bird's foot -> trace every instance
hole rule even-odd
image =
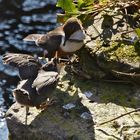
[[[29,112],[29,108],[30,107],[26,106],[26,112],[25,121],[25,125],[27,125],[27,117]]]
[[[58,100],[54,97],[52,98],[48,101],[48,100],[42,103],[39,107],[39,109],[44,110],[45,110],[50,106],[56,103],[57,101]]]
[[[48,52],[49,51],[45,50],[43,52],[43,57],[46,58],[48,54]]]
[[[68,58],[58,58],[59,63],[69,63],[70,61],[70,59]]]

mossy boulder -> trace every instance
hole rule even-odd
[[[126,8],[127,12],[132,14],[125,15],[124,11],[122,10],[118,13],[119,7],[117,10],[117,8],[113,11],[110,10],[112,9],[106,9],[107,12],[103,11],[96,15],[91,25],[89,25],[86,29],[87,37],[85,41],[85,46],[81,51],[80,56],[79,54],[80,60],[80,64],[84,72],[94,78],[98,78],[98,79],[110,77],[116,77],[116,78],[135,81],[140,80],[140,44],[139,37],[136,31],[136,28],[140,27],[140,22],[137,16],[134,16],[137,11],[138,14],[138,8],[133,5],[130,5]],[[133,13],[132,9],[134,9]]]
[[[28,125],[25,125],[25,107],[22,106],[16,103],[12,105],[6,114],[6,119],[10,134],[10,140],[47,140],[98,140],[105,139],[103,140],[113,139],[111,140],[120,139],[125,139],[126,136],[128,140],[140,138],[139,128],[140,116],[140,112],[135,112],[129,115],[127,115],[104,125],[98,125],[103,122],[114,118],[118,116],[134,109],[140,107],[140,99],[139,97],[140,93],[140,89],[138,86],[127,84],[114,83],[102,82],[91,80],[86,80],[72,74],[68,70],[65,74],[63,74],[55,91],[54,96],[58,98],[58,102],[47,109],[43,112],[34,108],[30,108],[28,116]],[[67,110],[64,106],[70,103],[75,105],[72,108]]]

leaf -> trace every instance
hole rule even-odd
[[[57,21],[61,23],[63,23],[72,16],[68,14],[57,14]]]
[[[135,31],[138,37],[140,38],[140,28],[136,28]]]
[[[92,0],[83,0],[86,6],[92,5],[94,1]]]
[[[78,0],[78,8],[82,8],[81,7],[84,3],[84,1],[82,0]]]
[[[88,9],[93,9],[93,0],[77,0],[78,11],[79,10],[83,10],[81,11]]]
[[[99,3],[104,5],[108,3],[109,2],[111,1],[109,0],[100,0]]]
[[[76,13],[78,10],[73,2],[73,0],[58,0],[57,5],[57,7],[61,7],[66,13]]]

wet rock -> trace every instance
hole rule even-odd
[[[67,103],[69,104],[63,105],[63,107],[64,109],[69,110],[73,108],[75,108],[76,105],[72,103]]]
[[[28,126],[24,125],[25,121],[25,108],[20,106],[21,105],[14,103],[11,108],[8,110],[6,119],[7,121],[11,139],[18,140],[22,139],[23,140],[32,139],[32,138],[36,139],[45,140],[67,140],[72,138],[74,134],[77,138],[77,140],[85,140],[90,140],[94,138],[94,135],[92,129],[87,129],[87,128],[89,124],[85,121],[82,119],[81,119],[75,115],[70,114],[71,118],[65,118],[61,113],[61,108],[57,106],[53,106],[42,112],[34,108],[32,108],[30,109],[30,113],[28,116]],[[17,109],[16,110],[16,111],[13,110]]]
[[[64,92],[62,91],[69,89],[66,87],[70,85],[67,84],[62,82],[63,77],[66,73],[65,69],[61,72],[61,76],[60,80],[61,84],[63,84],[62,88],[58,86],[53,95],[53,96],[57,97],[58,101],[57,103],[49,107],[45,110],[44,111],[38,110],[34,107],[35,108],[30,108],[28,116],[27,127],[25,124],[25,107],[22,106],[17,103],[14,103],[9,109],[6,114],[6,118],[10,134],[10,138],[16,140],[21,140],[19,139],[25,140],[32,139],[34,136],[34,139],[47,140],[68,140],[73,138],[77,138],[77,140],[89,140],[94,139],[94,131],[93,127],[89,127],[91,124],[93,120],[91,121],[90,122],[80,117],[81,113],[87,110],[85,109],[83,110],[84,107],[80,102],[77,96],[73,98],[71,92],[74,92],[71,90],[67,93],[66,91]],[[68,109],[68,110],[63,108],[65,104]],[[66,79],[67,82],[70,81]]]
[[[92,92],[88,91],[87,91],[84,93],[87,98],[89,98],[94,94]]]
[[[81,119],[82,118],[86,120],[92,120],[92,118],[91,114],[87,112],[83,112],[81,115]]]
[[[9,130],[11,134],[11,138],[15,140],[19,140],[22,138],[23,140],[30,139],[33,137],[36,139],[46,140],[50,139],[54,140],[61,139],[67,140],[71,139],[82,140],[105,140],[117,138],[118,139],[122,139],[129,136],[130,137],[139,138],[139,129],[140,113],[138,112],[132,113],[131,116],[127,115],[109,123],[102,125],[98,125],[103,122],[111,119],[139,107],[140,105],[140,97],[139,99],[140,92],[140,88],[137,86],[125,84],[117,84],[101,82],[96,82],[93,80],[82,80],[78,77],[74,76],[70,77],[66,74],[66,70],[60,79],[61,85],[57,87],[54,95],[56,95],[58,99],[58,103],[50,107],[43,112],[34,108],[30,108],[28,119],[28,126],[24,126],[25,120],[25,107],[21,106],[16,103],[11,106],[7,113],[7,121]],[[67,110],[62,107],[70,103],[73,103],[77,105],[74,108]],[[90,92],[94,94],[91,96],[94,100],[94,102],[90,102],[89,98],[84,94],[88,91],[88,96]],[[71,90],[71,86],[75,86],[76,90],[75,91]],[[70,80],[72,84],[67,84]],[[95,100],[99,98],[101,100]]]

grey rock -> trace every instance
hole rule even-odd
[[[92,129],[87,129],[87,128],[89,124],[85,121],[79,117],[73,116],[75,115],[69,114],[73,117],[66,119],[61,113],[61,109],[62,108],[53,106],[42,112],[41,111],[34,108],[31,108],[29,112],[31,113],[28,116],[28,125],[24,125],[25,117],[25,108],[20,106],[20,105],[16,103],[11,106],[11,107],[6,114],[6,118],[10,134],[10,138],[16,140],[32,140],[30,139],[39,140],[71,140],[72,136],[76,136],[78,140],[85,140],[86,136],[86,140],[90,140],[94,138],[94,135]]]
[[[67,110],[74,108],[75,108],[76,105],[72,103],[69,103],[63,106],[63,108]]]

